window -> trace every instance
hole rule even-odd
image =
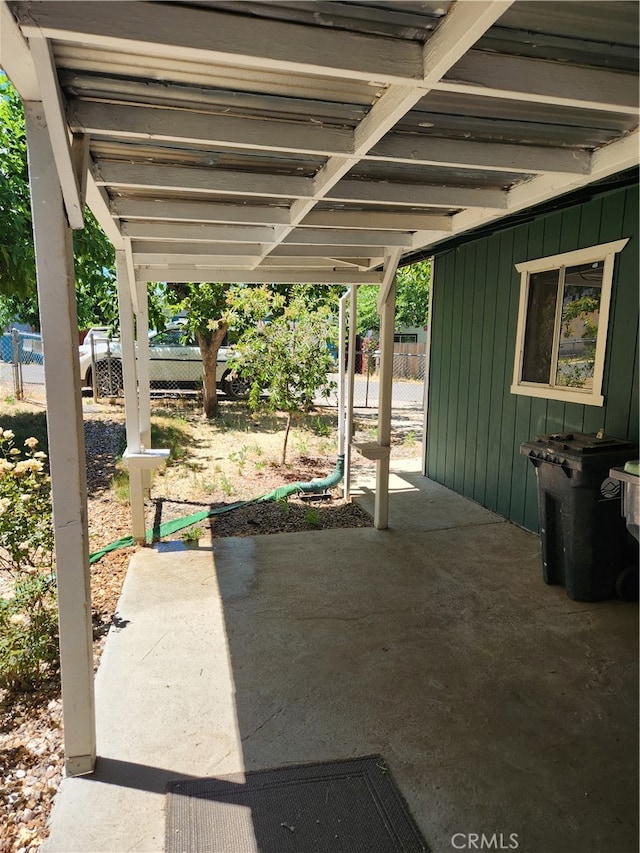
[[[417,333],[395,333],[394,336],[394,343],[417,343]]]
[[[627,239],[546,258],[517,264],[516,268],[521,274],[521,287],[512,393],[599,406],[603,406],[602,386],[609,308],[615,256],[627,243]]]

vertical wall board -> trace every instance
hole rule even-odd
[[[626,437],[636,442],[640,441],[639,428],[640,394],[639,369],[639,356],[638,345],[636,342],[636,349],[633,370],[632,395],[631,396],[628,423],[626,433]]]
[[[477,245],[475,279],[473,293],[469,359],[470,363],[466,436],[467,444],[465,457],[463,494],[470,498],[474,497],[476,470],[476,458],[478,442],[478,414],[480,403],[481,379],[481,365],[483,341],[484,304],[486,282],[487,258],[487,241],[479,241]]]
[[[638,187],[626,190],[606,190],[599,197],[464,244],[436,259],[436,283],[439,306],[433,317],[434,366],[430,380],[438,385],[429,404],[440,409],[429,414],[428,475],[463,492],[475,500],[533,530],[538,530],[535,469],[520,453],[520,444],[539,433],[598,430],[606,416],[606,431],[623,437],[638,438]],[[606,406],[601,408],[510,394],[520,285],[515,263],[594,245],[623,237],[633,237],[617,260],[609,327],[605,384]],[[472,425],[473,411],[478,413]]]
[[[462,308],[464,300],[464,263],[467,247],[455,250],[455,269],[453,281],[453,307],[452,322],[449,343],[449,365],[447,419],[447,431],[451,438],[446,447],[445,474],[444,484],[453,489],[456,457],[456,438],[459,430],[464,427],[463,420],[458,417],[458,388],[460,369],[460,351],[462,336]]]
[[[562,220],[560,226],[560,240],[558,250],[561,253],[572,251],[579,245],[582,208],[579,206],[563,211]]]
[[[458,383],[458,400],[457,409],[460,426],[456,433],[456,445],[454,474],[452,487],[456,492],[464,493],[464,476],[466,461],[466,448],[471,452],[473,446],[469,442],[468,430],[469,418],[470,371],[471,335],[473,316],[473,296],[475,288],[476,270],[476,258],[477,248],[476,244],[471,244],[468,251],[464,255],[464,261],[462,277],[462,301],[460,321],[461,334],[460,345],[460,369]],[[472,417],[476,418],[476,413],[472,412]]]
[[[487,261],[485,269],[484,304],[482,331],[482,347],[480,371],[480,380],[476,455],[476,474],[474,480],[474,488],[473,499],[487,506],[485,499],[488,451],[492,426],[491,395],[491,384],[493,361],[493,340],[496,333],[495,319],[498,291],[498,281],[495,263],[493,237],[486,241],[487,249]]]
[[[495,236],[489,242],[489,257],[496,260],[492,265],[497,285],[497,295],[495,313],[495,330],[493,335],[491,388],[490,397],[491,422],[488,445],[485,501],[496,506],[498,490],[499,470],[501,465],[510,464],[508,459],[502,457],[500,440],[504,402],[509,390],[511,375],[506,364],[508,345],[508,336],[497,332],[508,327],[512,258],[513,233],[509,231]]]
[[[624,208],[612,206],[612,199],[606,199],[603,204],[602,232],[607,239],[631,238],[625,249],[616,259],[612,297],[612,312],[616,319],[615,336],[609,335],[605,365],[605,382],[604,389],[607,399],[621,399],[630,383],[637,385],[638,377],[633,375],[637,342],[638,316],[638,243],[637,196],[631,201],[631,191],[627,191]],[[629,411],[620,406],[607,406],[604,428],[607,433],[614,436],[624,436],[629,427]]]
[[[505,388],[500,435],[500,466],[498,478],[498,490],[495,508],[500,514],[509,517],[514,477],[518,468],[522,468],[521,476],[526,477],[526,467],[521,466],[524,460],[518,453],[518,458],[514,461],[514,455],[516,410],[518,397],[510,392],[510,384],[512,379],[515,354],[515,335],[517,323],[520,289],[520,275],[514,265],[520,261],[526,252],[527,245],[525,228],[511,230],[510,256],[509,271],[506,277],[510,282],[509,309],[507,322],[505,375]]]
[[[629,277],[628,286],[633,295],[634,290],[637,298],[640,288],[640,271],[639,267],[640,249],[639,231],[640,227],[640,218],[639,214],[640,198],[637,188],[632,188],[626,192],[624,220],[623,225],[623,235],[631,235],[630,241],[626,248],[630,257],[627,263],[636,265],[634,271]],[[640,418],[640,405],[639,398],[640,384],[639,365],[640,359],[639,355],[638,324],[640,318],[636,316],[633,367],[631,371],[631,386],[632,392],[629,404],[629,414],[625,436],[637,442],[640,438],[639,422]],[[638,297],[634,302],[634,311],[639,312]],[[632,364],[628,364],[629,370]]]
[[[514,474],[511,491],[510,518],[519,524],[524,525],[526,497],[529,480],[536,481],[533,467],[526,457],[521,455],[520,450],[521,443],[531,437],[531,398],[522,396],[517,397],[514,433],[515,442],[512,450],[513,456],[513,468]],[[529,529],[538,530],[537,525]]]
[[[433,315],[430,319],[431,327],[431,349],[428,424],[426,466],[428,475],[439,482],[443,481],[444,471],[445,445],[437,438],[446,433],[446,404],[447,392],[444,386],[444,367],[447,363],[445,345],[450,332],[452,305],[447,289],[447,283],[453,275],[454,252],[449,252],[434,260],[433,275],[434,298],[433,303]]]
[[[582,207],[580,228],[579,245],[575,248],[586,248],[600,243],[600,226],[602,215],[602,198],[600,197],[585,203]]]

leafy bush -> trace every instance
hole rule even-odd
[[[30,691],[56,673],[59,667],[58,628],[55,589],[55,582],[53,576],[23,574],[15,583],[14,594],[11,598],[0,598],[0,687],[11,690]]]
[[[0,428],[0,568],[5,576],[4,594],[0,599],[0,688],[32,690],[57,671],[59,664],[55,578],[53,571],[53,532],[50,483],[45,466],[46,454],[36,449],[38,442],[34,437],[25,439],[26,453],[15,447],[14,432]]]

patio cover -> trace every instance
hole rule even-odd
[[[529,2],[522,0],[391,2],[237,2],[0,2],[0,63],[25,101],[46,373],[60,606],[67,772],[90,772],[95,758],[86,510],[70,228],[82,228],[85,199],[116,248],[125,372],[128,450],[144,466],[150,426],[144,352],[135,364],[132,317],[137,316],[139,348],[144,351],[147,281],[306,282],[379,285],[383,344],[377,493],[387,490],[395,269],[405,256],[428,252],[442,241],[638,164],[638,6],[636,2]],[[141,496],[145,474],[141,466],[131,481]],[[386,526],[382,505],[377,526]]]

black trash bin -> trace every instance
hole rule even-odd
[[[527,456],[536,468],[544,582],[548,584],[564,584],[569,598],[579,601],[596,601],[614,597],[617,575],[624,570],[627,534],[625,520],[621,515],[620,484],[609,477],[610,469],[638,457],[638,444],[620,439],[580,433],[544,435],[521,445],[521,453]]]

